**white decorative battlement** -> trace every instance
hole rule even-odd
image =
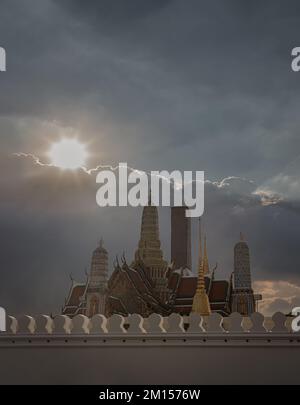
[[[83,315],[78,315],[72,319],[64,315],[59,315],[53,318],[46,315],[36,316],[6,317],[7,330],[0,333],[0,364],[1,384],[47,384],[51,383],[68,384],[162,384],[205,384],[299,384],[300,340],[300,332],[293,332],[291,325],[297,318],[288,317],[281,313],[275,313],[270,319],[256,312],[250,317],[243,317],[237,312],[224,319],[216,312],[205,318],[195,313],[185,317],[175,313],[167,317],[155,313],[145,319],[136,313],[125,317],[116,314],[108,318],[98,314],[90,318]]]
[[[46,315],[41,315],[35,318],[25,315],[16,318],[11,316],[7,316],[7,331],[0,334],[1,342],[5,338],[13,338],[12,342],[16,343],[16,338],[25,338],[31,342],[33,338],[38,338],[41,343],[45,337],[49,344],[49,338],[75,338],[85,337],[94,342],[96,338],[102,338],[102,343],[111,340],[116,341],[121,337],[123,343],[140,340],[146,342],[175,340],[199,342],[218,341],[224,343],[241,341],[249,343],[267,342],[275,338],[281,340],[292,340],[296,343],[300,342],[297,338],[300,332],[293,332],[291,325],[293,318],[277,312],[270,318],[265,318],[261,313],[253,313],[250,318],[243,317],[238,313],[233,313],[225,319],[216,312],[206,318],[194,313],[189,316],[184,316],[174,313],[167,317],[163,317],[158,314],[152,314],[146,319],[137,314],[133,314],[127,317],[115,314],[109,318],[98,314],[90,318],[83,315],[77,315],[72,319],[65,315],[59,315],[53,318]]]

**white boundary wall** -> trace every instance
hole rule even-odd
[[[300,362],[300,333],[292,332],[290,327],[291,319],[280,313],[275,313],[270,321],[257,313],[252,315],[251,319],[247,319],[236,313],[224,319],[216,313],[205,319],[198,315],[192,315],[184,318],[175,313],[164,319],[156,313],[145,319],[136,314],[125,318],[116,314],[108,319],[101,315],[97,315],[90,319],[80,314],[73,319],[60,315],[53,319],[45,315],[37,317],[23,316],[19,318],[7,317],[7,331],[0,334],[0,384],[208,384],[233,384],[237,383],[250,384],[300,384],[299,366]]]

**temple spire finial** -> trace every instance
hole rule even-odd
[[[201,221],[201,217],[199,217],[199,242],[198,259],[198,272],[200,268],[201,267],[203,258],[202,257],[202,236]]]
[[[204,239],[204,253],[202,258],[202,248],[201,225],[201,221],[199,218],[199,253],[198,274],[197,287],[193,302],[192,308],[192,312],[198,313],[203,316],[207,316],[210,315],[211,311],[208,295],[207,296],[205,285],[205,274],[209,271],[208,264],[206,244],[206,236]]]
[[[204,237],[204,246],[203,261],[202,259],[203,264],[203,268],[204,274],[205,275],[209,274],[209,265],[208,258],[207,249],[206,234]]]

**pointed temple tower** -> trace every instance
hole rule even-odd
[[[233,275],[234,279],[234,288],[232,300],[232,312],[238,312],[243,315],[248,315],[252,314],[255,310],[255,298],[253,293],[251,280],[250,261],[249,247],[245,241],[243,236],[244,235],[240,234],[240,241],[235,245],[234,250],[234,271]]]
[[[159,237],[158,211],[156,206],[152,206],[150,201],[148,206],[143,207],[142,220],[140,238],[137,250],[135,254],[135,259],[131,267],[137,267],[138,262],[142,261],[150,278],[155,284],[154,290],[164,303],[167,298],[167,283],[166,272],[169,264],[164,260]]]
[[[94,251],[92,256],[91,267],[90,275],[89,275],[86,293],[86,314],[91,317],[96,314],[105,314],[105,302],[107,286],[108,274],[108,254],[106,250],[103,246],[103,239],[101,239],[98,247]]]
[[[201,221],[199,218],[199,247],[198,270],[198,274],[197,287],[196,292],[193,299],[192,311],[199,314],[203,316],[210,316],[211,312],[210,304],[208,296],[206,292],[205,283],[205,275],[208,274],[209,270],[207,253],[206,242],[206,236],[204,243],[204,253],[202,258],[202,248],[201,225]]]

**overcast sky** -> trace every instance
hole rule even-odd
[[[263,311],[287,310],[300,301],[300,215],[300,134],[300,74],[291,70],[291,49],[299,44],[300,1],[248,1],[148,0],[108,1],[2,0],[0,4],[0,45],[7,51],[7,72],[0,73],[0,181],[1,193],[0,222],[0,303],[11,313],[58,312],[68,291],[70,272],[77,281],[84,280],[85,267],[89,268],[91,254],[102,235],[111,259],[124,251],[129,262],[138,243],[141,208],[97,208],[95,198],[97,187],[94,176],[35,165],[31,159],[12,156],[16,152],[32,153],[47,163],[47,153],[52,143],[63,137],[76,137],[86,144],[91,155],[87,165],[127,163],[140,170],[204,170],[207,182],[204,219],[210,263],[219,262],[218,276],[228,278],[233,268],[233,247],[242,230],[251,248],[252,273],[256,291],[263,292],[266,299],[262,305]],[[161,238],[166,258],[170,259],[170,211],[160,208]],[[193,249],[196,255],[195,224]]]

